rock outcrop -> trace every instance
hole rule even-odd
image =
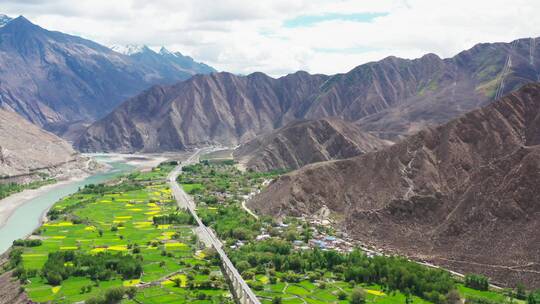
[[[336,118],[323,118],[325,119],[295,121],[268,134],[262,135],[243,144],[234,151],[234,158],[247,168],[258,171],[285,170],[296,169],[311,163],[352,157],[380,149],[388,145],[388,143],[362,131],[355,125]]]

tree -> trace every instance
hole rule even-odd
[[[457,290],[453,289],[446,295],[446,299],[448,304],[460,304],[461,302],[461,298],[459,293]]]
[[[480,275],[471,274],[467,274],[465,277],[465,286],[475,289],[480,290],[488,290],[489,286],[489,281],[487,277]]]
[[[527,299],[527,295],[526,292],[525,287],[522,283],[518,283],[516,287],[516,298],[522,300],[523,300]]]
[[[93,297],[88,299],[83,303],[88,304],[101,304],[105,301],[101,298],[99,297]]]
[[[282,298],[280,297],[274,297],[272,300],[272,304],[281,304],[282,302]]]
[[[236,266],[237,270],[241,273],[249,269],[252,266],[246,261],[240,261]]]
[[[122,299],[125,293],[125,291],[123,287],[114,287],[109,289],[108,289],[105,294],[105,303],[108,304],[114,304],[119,303]]]
[[[411,294],[410,292],[406,292],[405,297],[406,297],[405,300],[405,304],[411,304],[413,303],[413,299]]]
[[[351,296],[350,303],[353,304],[364,304],[365,302],[365,293],[363,289],[361,288],[356,288],[352,291]]]
[[[129,299],[131,299],[135,298],[135,297],[137,293],[137,288],[132,286],[133,287],[130,287],[125,290],[125,294],[127,295]]]
[[[341,300],[341,301],[346,300],[347,296],[347,293],[342,290],[341,289],[338,293],[338,299]]]
[[[60,285],[63,279],[61,275],[57,272],[48,272],[46,276],[46,281],[47,279],[48,284],[53,285],[53,286]]]
[[[531,292],[528,297],[527,302],[529,304],[540,304],[540,290],[535,291],[537,292]]]
[[[179,277],[175,277],[170,280],[174,283],[174,287],[181,287],[182,279]]]

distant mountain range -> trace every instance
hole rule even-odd
[[[209,73],[215,71],[206,65],[194,62],[191,58],[175,54],[148,52],[133,54],[129,56],[121,54],[101,45],[82,38],[44,29],[32,23],[22,16],[12,19],[6,16],[0,17],[0,52],[0,106],[18,113],[35,124],[54,130],[62,130],[60,126],[69,125],[76,121],[92,121],[107,114],[122,101],[156,84],[167,84],[186,79],[197,73]]]
[[[213,68],[203,63],[197,62],[192,58],[188,56],[185,56],[179,52],[172,52],[163,47],[157,53],[145,45],[129,45],[127,46],[114,46],[110,48],[117,52],[129,56],[137,62],[143,65],[149,65],[158,68],[162,75],[166,77],[173,78],[181,71],[190,76],[196,74],[209,74],[217,71]]]
[[[320,214],[320,210],[329,209],[342,226],[356,238],[374,246],[446,266],[464,273],[483,273],[502,283],[526,282],[531,287],[540,287],[540,238],[540,206],[538,202],[540,178],[540,84],[530,84],[490,105],[465,115],[439,127],[426,129],[388,148],[349,159],[313,164],[281,177],[247,204],[256,211],[273,216],[282,215]]]
[[[540,73],[540,53],[537,39],[522,39],[507,43],[480,44],[451,58],[442,59],[432,53],[411,61],[390,56],[382,60],[361,65],[347,73],[330,76],[299,72],[275,79],[262,73],[240,76],[224,73],[197,76],[170,86],[156,86],[127,101],[106,117],[90,126],[77,142],[77,147],[84,151],[168,151],[209,144],[220,144],[231,145],[241,143],[297,120],[336,117],[356,123],[364,130],[380,137],[395,140],[414,133],[425,127],[444,123],[461,114],[489,103],[495,98],[517,89],[527,83],[537,81]]]
[[[376,137],[361,131],[357,126],[339,119],[331,118],[322,118],[324,119],[296,121],[265,135],[258,136],[234,150],[234,159],[247,168],[258,171],[285,170],[297,169],[311,163],[351,157],[378,150],[390,144]]]

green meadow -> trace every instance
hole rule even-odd
[[[48,214],[49,221],[45,223],[30,237],[30,241],[20,241],[12,250],[10,262],[30,299],[35,302],[71,303],[85,301],[89,303],[105,303],[105,298],[119,290],[125,292],[122,301],[126,303],[228,303],[232,301],[230,292],[221,272],[219,259],[212,250],[205,249],[194,234],[190,215],[178,209],[164,178],[174,166],[159,166],[150,172],[129,174],[106,185],[90,185],[56,203]]]

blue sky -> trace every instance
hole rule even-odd
[[[286,20],[282,25],[287,28],[302,27],[307,27],[312,26],[317,23],[325,22],[330,21],[340,21],[363,22],[371,22],[375,18],[385,16],[389,14],[390,13],[386,12],[382,13],[354,13],[348,14],[332,13],[328,13],[320,15],[303,15],[295,17],[296,18]]]
[[[155,49],[164,46],[170,50],[182,52],[223,71],[245,74],[260,71],[276,77],[299,70],[328,74],[346,72],[358,65],[392,55],[405,58],[415,58],[432,52],[442,57],[449,57],[480,42],[510,41],[517,38],[540,36],[540,19],[536,16],[540,9],[540,0],[513,0],[509,6],[509,0],[461,0],[445,1],[423,0],[196,0],[161,0],[157,1],[137,0],[2,0],[1,12],[13,16],[23,15],[32,21],[46,28],[84,37],[105,45],[145,44]]]

